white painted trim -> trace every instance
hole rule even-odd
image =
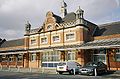
[[[72,31],[76,30],[76,27],[72,27],[74,28],[70,28],[64,29],[64,32],[68,31]]]
[[[30,46],[35,45],[37,44],[37,40],[36,37],[31,38],[33,37],[31,37],[29,40],[29,44]],[[31,40],[35,40],[35,44],[34,42],[32,45]]]
[[[38,34],[34,34],[36,35],[30,35],[30,39],[32,37],[36,37],[40,35]]]
[[[54,31],[51,32],[51,34],[62,33],[63,33],[63,28],[62,30]]]
[[[48,42],[48,37],[46,36],[42,37],[40,37],[40,46],[42,44],[47,44]],[[43,38],[46,38],[47,40],[47,42],[44,42],[42,43],[41,39]]]
[[[67,32],[69,33],[64,33],[64,39],[65,37],[64,41],[66,42],[67,41],[72,41],[76,40],[76,32]],[[66,39],[66,35],[68,34],[74,34],[74,38],[68,39]]]
[[[0,55],[4,55],[15,54],[23,54],[28,52],[8,52],[6,53],[0,53]]]
[[[60,34],[55,34],[57,35],[51,35],[51,43],[59,43],[61,40]],[[55,36],[59,36],[59,40],[55,41],[53,41],[53,37]]]
[[[28,48],[38,48],[40,46],[31,46]]]

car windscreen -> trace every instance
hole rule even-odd
[[[58,63],[58,66],[62,66],[67,64],[65,63],[62,62]]]
[[[96,67],[98,65],[96,63],[92,62],[88,63],[84,66],[92,66]]]

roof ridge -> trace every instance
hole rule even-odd
[[[100,26],[105,26],[113,24],[117,24],[120,23],[120,21],[114,21],[116,22],[111,22],[103,24],[97,25],[99,26],[102,27]]]
[[[25,38],[19,38],[17,39],[6,40],[6,42],[8,41],[12,41],[21,40]]]

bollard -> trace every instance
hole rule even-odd
[[[44,73],[44,67],[42,67],[42,73]]]
[[[10,65],[8,70],[10,71]]]
[[[32,72],[31,66],[30,68],[30,72]]]
[[[1,69],[2,71],[2,67],[1,65]]]
[[[95,67],[94,72],[96,77],[97,75],[97,71]]]
[[[17,71],[19,72],[20,71],[20,67],[19,66]]]
[[[74,74],[75,76],[75,68],[73,68]]]

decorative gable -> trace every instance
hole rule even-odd
[[[44,24],[44,31],[50,31],[58,29],[59,26],[60,28],[59,24],[61,21],[62,23],[62,21],[61,17],[60,17],[56,15],[52,13],[54,12],[48,11],[46,15],[46,18]]]
[[[53,12],[49,11],[48,13],[47,11],[45,23],[44,29],[45,27],[45,31],[55,30],[56,19],[55,18]]]

